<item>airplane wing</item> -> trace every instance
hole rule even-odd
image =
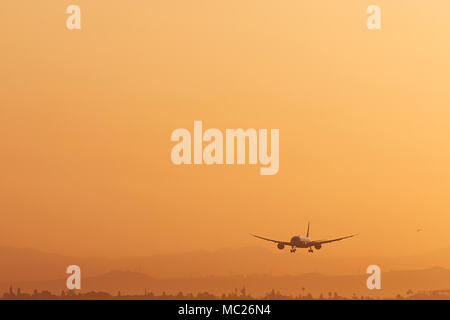
[[[311,245],[321,244],[333,242],[342,240],[356,236],[358,234],[355,234],[351,235],[334,239],[328,240],[315,240],[311,242]]]
[[[252,234],[251,235],[257,238],[276,243],[280,243],[286,245],[291,245],[291,243],[289,242],[275,240],[266,238]]]

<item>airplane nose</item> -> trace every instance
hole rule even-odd
[[[295,236],[291,238],[290,242],[295,245],[299,243],[300,238],[297,236]]]

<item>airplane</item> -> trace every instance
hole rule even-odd
[[[347,236],[329,240],[312,240],[309,238],[310,224],[308,221],[308,226],[306,234],[306,238],[299,235],[293,236],[289,242],[275,240],[262,237],[257,235],[251,234],[253,236],[260,239],[277,243],[278,249],[282,250],[286,246],[291,246],[290,252],[293,253],[296,251],[296,248],[309,248],[308,252],[313,252],[312,246],[317,250],[321,249],[323,243],[328,243],[338,241],[356,236],[357,234]]]

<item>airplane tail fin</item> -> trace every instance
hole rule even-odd
[[[308,222],[307,232],[306,237],[309,237],[310,226],[310,222]]]

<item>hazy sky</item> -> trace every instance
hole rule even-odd
[[[450,245],[450,90],[450,21],[448,0],[368,1],[360,0],[282,1],[269,0],[35,1],[3,0],[0,18],[0,245],[24,246],[66,254],[109,256],[126,256],[225,247],[260,246],[275,247],[248,236],[251,232],[287,241],[292,234],[303,234],[310,219],[312,237],[320,239],[360,232],[360,237],[327,246],[322,254],[362,255],[413,254]],[[202,120],[204,128],[280,128],[280,170],[276,176],[260,176],[259,166],[175,166],[170,159],[170,133],[177,128],[192,129],[194,120]],[[66,30],[66,7],[74,2],[82,8],[82,30]],[[366,28],[366,8],[375,3],[382,9],[382,31],[371,31]]]

